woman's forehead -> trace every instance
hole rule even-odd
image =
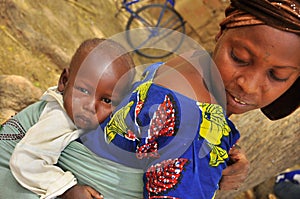
[[[224,41],[221,43],[229,48],[245,52],[254,57],[262,58],[266,59],[271,59],[274,64],[278,66],[293,66],[300,67],[300,57],[296,52],[300,52],[300,36],[296,35],[296,34],[283,31],[264,25],[255,25],[257,26],[241,27],[237,28],[229,29],[223,32],[224,36],[219,39]]]
[[[263,47],[267,49],[280,48],[293,48],[293,50],[297,50],[298,51],[293,51],[293,54],[299,51],[300,49],[300,36],[296,34],[279,30],[266,25],[254,25],[256,26],[252,26],[242,27],[230,29],[223,33],[227,35],[226,38],[232,41],[238,41],[244,43],[248,43],[252,42],[254,46],[258,46]],[[263,44],[264,46],[261,45]]]

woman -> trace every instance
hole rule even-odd
[[[267,117],[273,120],[282,118],[290,114],[299,107],[299,89],[300,59],[296,53],[300,48],[300,39],[299,35],[300,25],[299,11],[300,1],[270,1],[262,0],[258,1],[232,0],[232,4],[226,11],[227,17],[221,24],[221,31],[216,38],[217,44],[213,55],[213,59],[218,68],[225,86],[227,105],[226,107],[227,115],[244,113],[248,111],[260,108]],[[178,88],[182,84],[172,80],[177,79],[174,73],[169,72],[164,74],[163,82],[159,83],[169,88],[173,86],[173,90],[178,89],[187,96],[186,90]],[[92,151],[101,155],[101,152],[96,151],[102,146],[96,144],[97,136],[90,136],[84,136],[85,141],[94,138],[93,142],[83,141]],[[177,68],[186,61],[178,57],[165,63],[169,67]],[[188,191],[193,191],[190,187]],[[197,92],[195,87],[193,91]],[[161,73],[159,69],[157,73]],[[193,83],[189,82],[193,87]]]
[[[295,109],[299,107],[299,96],[296,91],[299,87],[299,73],[300,59],[295,54],[300,48],[299,36],[297,35],[300,27],[298,15],[299,1],[294,1],[282,2],[261,0],[261,1],[234,0],[227,12],[227,17],[221,24],[222,31],[217,38],[217,43],[213,58],[220,71],[225,86],[227,99],[227,114],[238,114],[255,109],[261,108],[266,115],[272,119],[279,119],[292,113]],[[89,152],[84,146],[79,143],[72,143],[62,155],[60,165],[68,169],[73,165],[67,163],[68,159],[77,166],[73,171],[82,183],[97,187],[97,180],[93,180],[93,174],[102,169],[95,166],[91,167],[82,163],[96,158],[86,156]],[[245,170],[247,174],[247,169],[241,169],[242,172],[236,175],[232,185],[229,176],[229,169],[235,167],[248,167],[247,161],[240,153],[231,155],[237,162],[223,171],[223,181],[219,184],[227,189],[226,185],[237,186],[235,183],[245,178]],[[128,175],[128,179],[123,179],[123,182],[117,181],[120,186],[116,187],[115,191],[125,191],[130,192],[141,188],[136,177],[137,183],[133,185],[125,181],[134,181],[132,175]],[[110,179],[102,185],[114,186],[113,180],[117,179],[116,171],[112,170]],[[128,174],[140,171],[127,168]],[[79,155],[77,153],[86,150],[86,154]],[[68,192],[63,196],[68,199]],[[120,167],[118,171],[122,171],[125,169]],[[76,190],[76,186],[69,191]],[[86,180],[84,177],[89,174]],[[289,42],[287,46],[285,42]],[[115,196],[119,196],[116,192]],[[109,162],[106,164],[113,164]]]

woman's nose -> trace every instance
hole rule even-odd
[[[237,83],[245,93],[250,94],[257,94],[263,91],[264,86],[265,82],[263,77],[260,73],[254,72],[252,73],[245,73],[238,77],[237,79]]]

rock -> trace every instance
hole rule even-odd
[[[38,100],[42,94],[42,90],[36,87],[27,79],[21,76],[13,75],[0,75],[0,108],[1,112],[0,116],[0,120],[4,120],[9,117],[14,113],[19,111]]]
[[[0,111],[0,124],[1,124],[3,123],[7,120],[12,116],[16,114],[16,111],[15,111],[11,109],[1,108]]]

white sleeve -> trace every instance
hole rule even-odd
[[[58,104],[57,102],[49,102],[46,106],[40,118],[39,122],[30,128],[22,140],[17,144],[10,160],[10,167],[14,176],[21,185],[44,198],[54,198],[60,195],[77,183],[76,179],[71,172],[65,172],[53,164],[56,164],[63,149],[72,141],[78,138],[83,132],[83,130],[78,130],[62,108]]]

